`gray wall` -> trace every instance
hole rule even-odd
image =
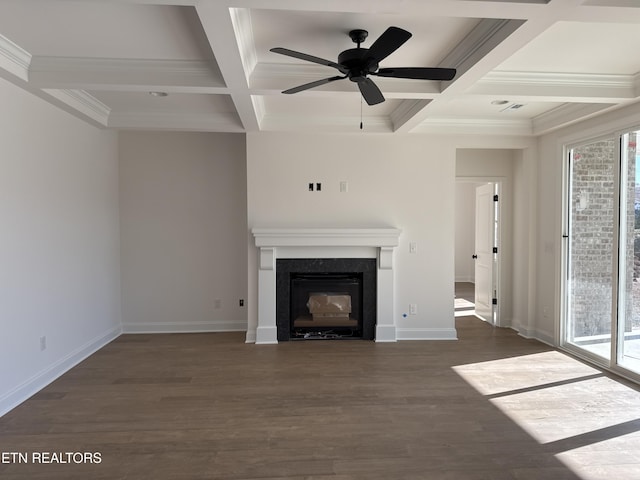
[[[246,233],[246,169],[245,136],[241,134],[121,132],[120,137],[120,186],[123,331],[128,332],[160,332],[246,330],[246,307],[239,307],[239,299],[246,299],[247,284]]]
[[[0,415],[30,396],[120,333],[120,299],[117,134],[92,127],[0,78],[0,230]],[[41,348],[40,337],[45,337],[46,348]]]

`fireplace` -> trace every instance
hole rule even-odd
[[[279,259],[276,263],[276,321],[278,341],[305,339],[373,339],[376,322],[376,260],[371,258],[341,258],[337,259]]]
[[[292,274],[353,274],[362,275],[362,304],[351,297],[352,317],[354,314],[354,302],[361,310],[361,319],[357,317],[358,329],[361,321],[362,338],[373,339],[377,342],[393,342],[397,341],[395,318],[395,296],[394,292],[395,276],[393,266],[394,249],[398,246],[401,230],[394,228],[296,228],[290,227],[264,228],[252,228],[257,254],[254,260],[257,267],[257,303],[254,315],[249,317],[249,326],[246,339],[247,343],[274,344],[287,336],[291,339],[290,296]],[[316,293],[344,293],[344,287],[323,288]],[[366,263],[367,267],[348,265],[350,261]],[[288,290],[284,296],[277,293],[280,288]],[[306,265],[302,266],[298,261],[304,261]],[[287,268],[287,262],[295,267]],[[345,299],[334,299],[339,302]]]

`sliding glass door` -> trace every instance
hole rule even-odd
[[[569,244],[567,342],[592,354],[606,359],[610,359],[613,298],[614,230],[615,169],[617,148],[615,138],[610,138],[570,149],[570,181]]]
[[[621,147],[622,173],[621,177],[620,226],[619,286],[619,309],[617,321],[617,363],[621,366],[640,374],[640,177],[639,158],[636,154],[636,144],[637,132],[631,132],[622,136]]]
[[[640,164],[636,155],[636,131],[597,140],[571,148],[568,153],[568,206],[566,232],[567,272],[565,285],[566,307],[563,332],[566,346],[608,367],[624,369],[640,375]]]

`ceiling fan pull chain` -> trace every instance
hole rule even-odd
[[[361,119],[360,124],[360,130],[364,129],[363,128],[362,114],[363,104],[363,98],[364,97],[360,96],[361,101],[360,110],[360,115]]]

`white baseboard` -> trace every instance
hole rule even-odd
[[[548,334],[540,331],[536,329],[531,330],[520,327],[521,328],[513,328],[518,334],[524,338],[537,340],[550,346],[555,348],[556,344],[554,336]]]
[[[69,354],[40,372],[36,374],[4,395],[0,397],[0,417],[19,405],[38,392],[85,359],[118,337],[121,333],[121,328],[119,324],[118,326],[100,335],[73,351]]]
[[[255,328],[251,330],[247,330],[246,334],[245,343],[255,343],[256,341],[256,332]]]
[[[375,342],[395,342],[397,339],[397,330],[395,325],[377,325],[375,332]]]
[[[460,283],[458,282],[467,283],[474,283],[475,285],[475,280],[473,277],[465,276],[456,276],[455,278],[455,282]]]
[[[444,328],[440,329],[434,328],[397,328],[397,340],[457,340],[457,332],[455,328]]]
[[[247,322],[230,321],[228,322],[148,322],[123,324],[122,333],[129,334],[171,333],[209,333],[222,332],[247,331]]]
[[[278,344],[277,335],[277,328],[274,324],[273,326],[257,326],[255,334],[255,344]]]

